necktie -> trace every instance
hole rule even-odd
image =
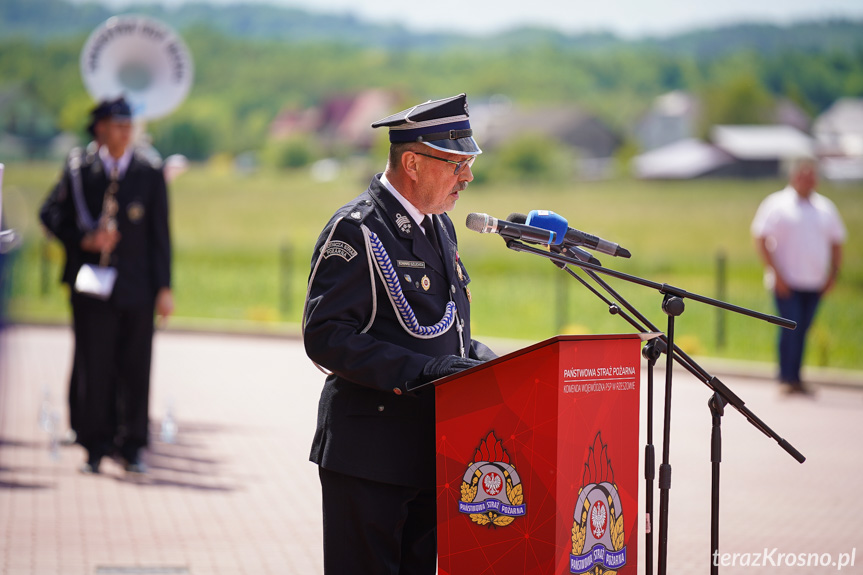
[[[441,255],[441,250],[431,215],[426,215],[421,224],[425,231],[427,239],[429,240],[435,252],[439,255]]]
[[[118,210],[118,203],[116,199],[116,195],[118,186],[118,168],[115,162],[111,169],[109,186],[106,190],[103,201],[103,212],[100,221],[100,225],[104,230],[113,231],[117,229],[117,222],[116,217]],[[101,254],[100,263],[101,266],[108,266],[110,259],[111,253],[104,250]]]
[[[109,185],[106,190],[103,202],[103,223],[110,229],[111,227],[116,228],[116,215],[118,210],[118,206],[116,196],[118,185],[118,168],[116,163],[111,167]]]

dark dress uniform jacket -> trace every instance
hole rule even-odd
[[[171,253],[169,236],[167,191],[163,173],[147,159],[134,154],[124,175],[120,180],[116,198],[118,203],[117,224],[121,238],[111,256],[110,265],[117,268],[117,278],[110,301],[115,307],[124,308],[152,305],[159,289],[170,286]],[[73,198],[72,177],[67,163],[62,177],[43,205],[40,214],[42,222],[64,245],[66,256],[62,281],[73,286],[79,269],[83,263],[98,264],[101,254],[83,251],[79,244],[86,233],[79,227]],[[88,153],[81,156],[80,174],[84,199],[90,215],[97,222],[101,214],[105,192],[109,184],[109,177],[96,153]]]
[[[373,179],[367,191],[338,210],[321,233],[314,250],[304,321],[304,343],[309,358],[333,374],[327,376],[319,403],[318,420],[310,459],[324,468],[344,474],[392,484],[419,487],[434,487],[435,451],[434,390],[430,385],[411,393],[405,390],[405,383],[418,378],[425,364],[437,355],[461,355],[460,331],[467,357],[487,359],[494,356],[489,349],[470,338],[470,305],[467,287],[470,279],[458,255],[455,231],[448,215],[434,216],[443,256],[434,251],[430,242],[394,196],[380,182],[380,174]],[[426,339],[414,337],[400,322],[386,288],[375,268],[361,225],[376,234],[392,262],[405,297],[421,326],[432,326],[441,320],[448,302],[453,301],[457,307],[457,320],[445,333]]]

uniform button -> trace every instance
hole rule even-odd
[[[451,285],[451,289],[452,293],[455,293],[456,292],[456,288],[455,285]]]
[[[377,408],[379,412],[383,412],[385,410],[385,406],[383,405],[379,405]]]
[[[397,395],[401,395],[402,394],[402,390],[400,388],[396,387],[397,388],[393,388],[393,392]]]
[[[372,203],[372,201],[370,200],[365,200],[364,203],[366,205],[371,205]]]

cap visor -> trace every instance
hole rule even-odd
[[[435,149],[445,152],[464,155],[477,155],[483,152],[478,146],[473,137],[466,138],[426,141],[421,142]]]

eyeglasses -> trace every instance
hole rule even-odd
[[[471,168],[477,156],[471,156],[466,159],[459,161],[455,161],[419,152],[414,152],[415,154],[435,159],[441,161],[453,164],[456,166],[453,173],[454,175],[458,175],[466,166]]]

